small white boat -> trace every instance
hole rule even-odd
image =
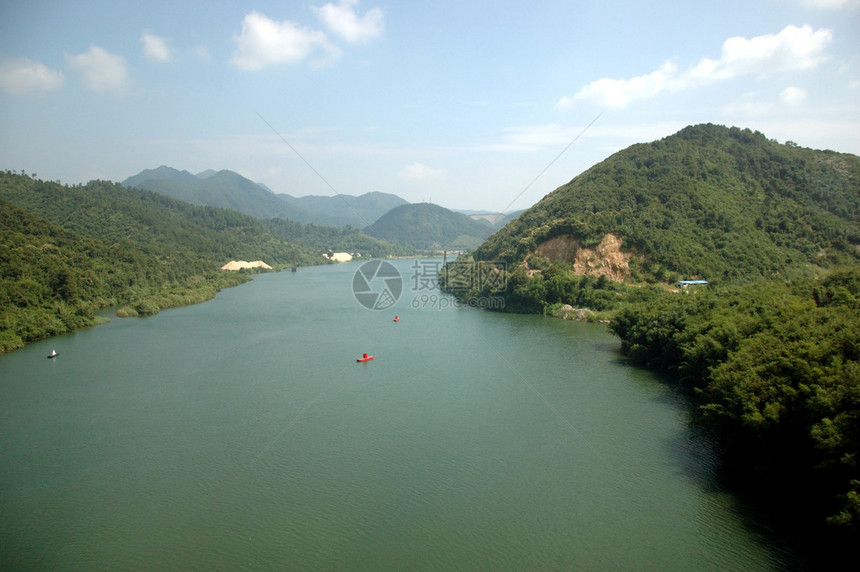
[[[54,348],[51,352],[47,357],[49,359],[51,359],[56,357],[59,355]]]

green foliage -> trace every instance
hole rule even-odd
[[[369,235],[395,243],[405,245],[415,249],[426,250],[452,249],[463,250],[474,248],[488,235],[491,229],[489,225],[476,221],[461,213],[457,213],[430,203],[402,205],[391,210],[364,230]]]
[[[632,146],[608,158],[549,195],[492,236],[474,252],[474,260],[507,262],[506,311],[548,312],[562,304],[612,311],[611,330],[622,339],[622,349],[634,363],[669,371],[697,402],[698,420],[718,434],[725,451],[725,467],[736,467],[741,481],[756,483],[761,497],[769,497],[773,506],[791,506],[797,514],[814,515],[815,524],[856,537],[860,528],[860,230],[860,157],[779,144],[754,131],[698,124],[657,142]],[[586,248],[597,244],[609,233],[616,234],[631,257],[630,272],[639,285],[621,285],[588,276],[575,276],[569,266],[535,256],[537,245],[557,236],[570,235]],[[657,285],[697,276],[712,284],[704,289],[679,292]],[[456,294],[467,298],[481,293],[474,289]]]
[[[684,277],[701,276],[711,282],[777,276],[787,268],[806,264],[824,267],[860,261],[860,157],[779,144],[754,131],[710,125],[696,125],[654,143],[634,145],[608,158],[553,192],[495,234],[474,252],[477,260],[503,260],[517,265],[543,241],[566,233],[574,236],[586,247],[596,244],[609,232],[623,238],[623,247],[641,261],[636,269],[640,280],[665,282]]]
[[[83,186],[69,187],[3,171],[0,175],[0,352],[18,348],[26,342],[96,324],[94,311],[110,305],[122,305],[124,315],[149,315],[167,308],[208,300],[219,290],[249,280],[248,274],[219,271],[220,266],[231,259],[262,260],[285,267],[297,259],[302,264],[318,263],[322,258],[310,250],[284,240],[267,231],[261,222],[245,215],[209,207],[195,207],[152,193],[125,189],[111,183],[96,181]]]
[[[415,253],[414,249],[408,246],[396,244],[370,236],[350,226],[340,227],[321,226],[316,224],[304,224],[290,220],[276,218],[264,221],[265,228],[274,235],[302,245],[319,253],[327,251],[361,253],[363,257],[370,257],[381,258],[395,256],[409,256]]]
[[[765,488],[796,494],[793,500],[834,525],[856,529],[860,523],[857,500],[860,463],[860,266],[832,272],[823,279],[805,278],[788,283],[765,281],[700,291],[689,295],[667,293],[644,303],[628,306],[617,314],[609,328],[622,339],[623,349],[634,362],[674,372],[684,386],[694,390],[703,423],[719,428],[729,458],[742,459],[744,468]]]
[[[440,289],[456,295],[465,302],[477,298],[493,296],[504,298],[503,307],[492,306],[492,309],[514,313],[537,313],[550,314],[561,305],[568,304],[575,307],[601,311],[615,309],[624,299],[628,289],[622,284],[600,277],[576,275],[570,265],[554,263],[535,255],[529,258],[529,269],[524,265],[518,265],[513,270],[501,268],[493,264],[475,260],[469,255],[461,255],[455,263],[449,263],[440,273]],[[494,277],[490,280],[476,280],[475,276],[488,276],[488,268],[492,268],[494,273],[502,273],[502,277]]]

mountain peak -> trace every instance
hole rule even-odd
[[[185,170],[181,171],[168,166],[163,165],[153,169],[146,169],[135,175],[124,180],[121,184],[128,187],[137,187],[146,181],[151,180],[197,181],[197,177]]]
[[[751,129],[705,124],[690,126],[655,142],[636,144],[618,152],[552,192],[480,246],[474,254],[480,260],[500,259],[519,264],[556,237],[567,237],[567,243],[590,249],[610,234],[622,240],[621,250],[634,256],[636,269],[633,280],[668,281],[697,275],[714,281],[767,276],[806,264],[818,266],[857,262],[860,236],[860,157],[778,143]]]

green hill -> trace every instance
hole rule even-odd
[[[619,239],[621,252],[629,256],[625,279],[666,282],[695,276],[714,281],[777,275],[788,268],[806,265],[823,266],[857,262],[860,239],[860,157],[779,144],[756,132],[707,124],[688,127],[673,135],[655,142],[634,145],[609,157],[553,192],[488,239],[474,254],[477,259],[519,263],[548,243],[544,258],[572,263],[576,248],[595,248],[610,234]]]
[[[165,253],[192,253],[200,258],[200,264],[220,265],[231,259],[263,260],[273,265],[291,264],[294,254],[302,258],[306,264],[316,260],[316,255],[308,249],[287,242],[270,234],[259,220],[231,210],[191,205],[154,192],[126,188],[118,184],[102,181],[92,181],[86,185],[64,186],[7,173],[0,175],[0,197],[71,232],[109,242],[126,240],[143,245],[165,247]]]
[[[359,253],[364,257],[383,258],[393,256],[407,256],[414,255],[415,251],[412,247],[398,244],[372,237],[357,229],[350,226],[336,227],[317,225],[312,223],[304,224],[287,219],[273,218],[261,222],[271,233],[284,239],[295,242],[313,249],[319,253],[330,251],[339,252]]]
[[[661,370],[695,404],[694,422],[708,434],[720,452],[720,482],[745,495],[824,569],[853,553],[860,525],[860,157],[778,143],[755,131],[697,124],[656,142],[634,145],[615,154],[554,191],[490,238],[473,253],[446,267],[440,277],[442,287],[466,299],[499,297],[505,304],[473,304],[508,311],[569,315],[574,306],[594,311],[622,341],[622,351],[633,363]],[[710,284],[684,289],[670,286],[671,281],[699,277]]]
[[[430,203],[400,205],[378,219],[375,223],[364,229],[367,234],[388,241],[409,246],[421,250],[436,250],[445,249],[454,250],[475,248],[492,230],[489,224],[476,221],[461,213],[457,213]]]
[[[296,242],[321,253],[331,250],[353,252],[379,257],[408,255],[413,253],[412,248],[390,243],[367,235],[358,229],[377,219],[392,208],[407,203],[396,195],[374,192],[355,197],[350,195],[293,197],[283,194],[276,195],[263,185],[251,181],[229,170],[215,171],[209,170],[196,175],[163,166],[144,171],[123,181],[122,185],[155,192],[188,203],[229,209],[258,218],[274,234],[284,239]]]
[[[145,170],[123,181],[124,186],[153,191],[190,204],[210,206],[234,210],[259,218],[287,218],[300,221],[307,221],[314,218],[312,214],[281,200],[278,196],[265,188],[232,171],[222,170],[214,173],[208,171],[196,176],[188,172],[163,166],[156,169]]]
[[[124,188],[117,184],[101,181],[70,187],[7,172],[0,173],[0,258],[0,343],[0,352],[19,346],[25,342],[94,323],[93,311],[108,305],[124,305],[125,314],[151,314],[165,308],[206,300],[223,287],[243,282],[245,276],[218,270],[231,259],[263,260],[273,266],[319,264],[322,260],[318,253],[270,233],[261,221],[234,211],[189,205],[152,192]]]

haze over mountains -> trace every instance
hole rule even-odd
[[[452,249],[475,248],[490,234],[518,215],[520,211],[506,214],[483,211],[472,211],[466,214],[455,212],[436,205],[412,204],[393,194],[378,192],[369,192],[359,196],[346,195],[324,196],[311,195],[298,197],[284,193],[276,194],[267,187],[228,170],[207,170],[196,174],[166,166],[148,169],[121,182],[125,186],[148,190],[193,204],[227,208],[262,219],[281,218],[301,223],[335,227],[349,226],[364,230],[371,236],[419,249]],[[393,212],[392,216],[384,220],[379,220]]]
[[[407,202],[392,194],[372,192],[356,197],[348,195],[295,197],[288,194],[275,194],[268,187],[250,180],[230,170],[207,170],[196,175],[165,166],[154,169],[148,169],[123,181],[123,185],[157,192],[192,204],[213,206],[232,209],[259,218],[286,218],[297,222],[317,224],[327,226],[351,226],[362,229],[393,208]]]

